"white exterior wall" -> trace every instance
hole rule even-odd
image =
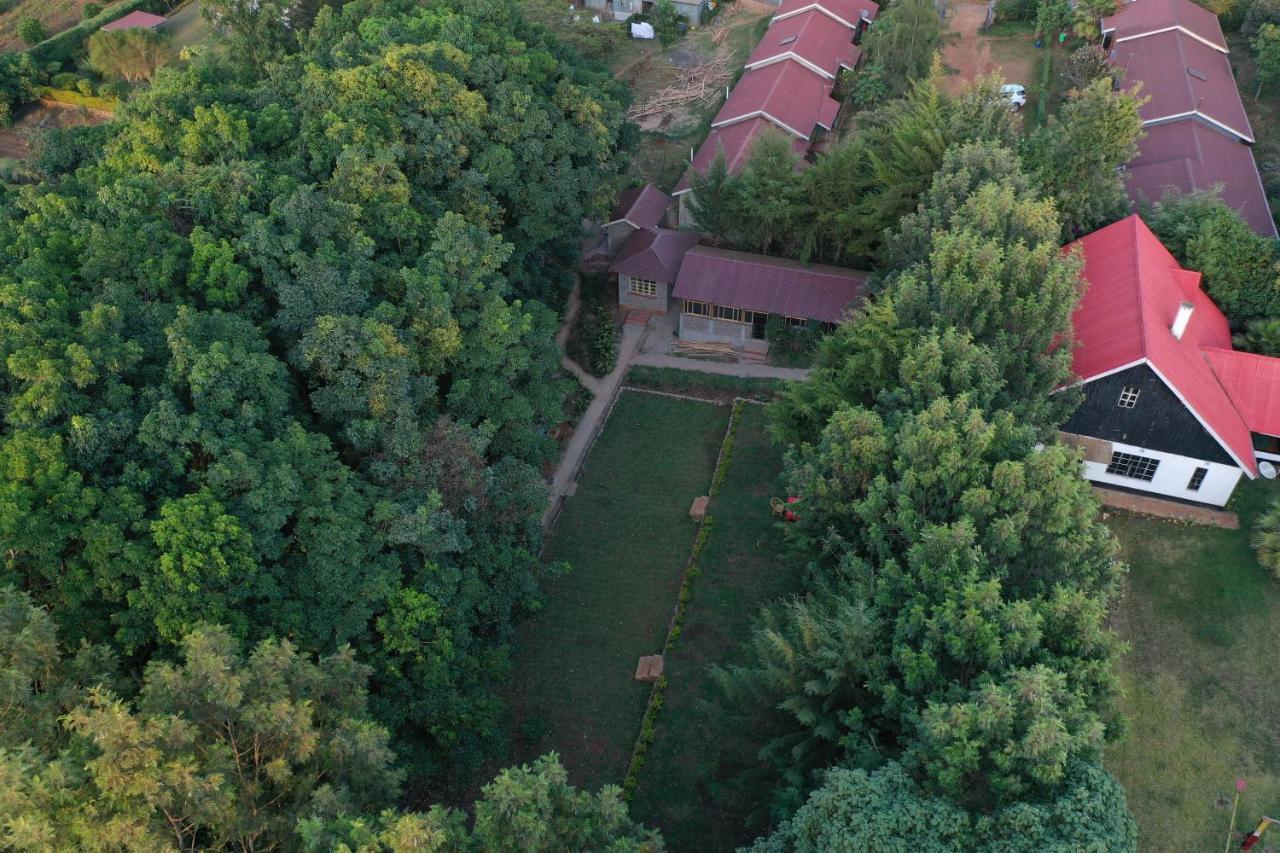
[[[1218,506],[1225,505],[1244,472],[1239,467],[1195,459],[1183,456],[1120,443],[1112,442],[1112,451],[1124,452],[1160,460],[1160,464],[1152,481],[1148,482],[1138,479],[1105,473],[1106,464],[1087,461],[1083,463],[1086,478],[1100,485],[1111,485]],[[1208,472],[1200,489],[1195,491],[1188,490],[1187,486],[1196,467],[1208,468]]]

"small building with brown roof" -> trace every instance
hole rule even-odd
[[[686,254],[699,243],[700,237],[698,233],[660,228],[651,228],[634,231],[609,269],[617,278],[619,305],[659,314],[666,314],[671,288],[676,280]]]
[[[797,261],[705,246],[696,246],[686,251],[671,295],[680,302],[679,335],[682,340],[727,342],[739,348],[753,340],[764,340],[770,316],[792,325],[806,325],[812,321],[832,326],[844,320],[850,310],[866,299],[868,273],[832,266],[803,264]]]
[[[608,221],[604,226],[607,253],[611,256],[617,253],[636,231],[656,228],[664,224],[668,207],[672,204],[672,198],[652,185],[647,184],[641,187],[630,188],[620,195]]]

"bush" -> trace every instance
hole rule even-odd
[[[134,28],[109,32],[97,32],[88,39],[89,62],[100,73],[121,78],[132,83],[150,81],[157,70],[172,57],[168,36],[150,30]]]
[[[1256,520],[1252,540],[1260,564],[1272,572],[1276,577],[1280,579],[1280,500],[1275,500],[1267,511]]]
[[[42,21],[30,16],[26,16],[19,20],[16,31],[20,39],[29,46],[33,46],[43,41],[48,37]]]
[[[93,82],[87,78],[80,78],[75,83],[75,89],[85,96],[92,96],[95,94]]]
[[[765,334],[770,346],[770,357],[777,363],[785,365],[805,365],[811,362],[816,348],[823,335],[821,324],[816,321],[808,321],[804,326],[793,326],[776,315],[771,315],[767,321]]]
[[[72,72],[61,72],[54,75],[50,80],[50,84],[53,88],[62,89],[70,89],[74,88],[78,79],[78,75]]]
[[[581,307],[566,344],[567,355],[586,371],[596,376],[604,376],[612,371],[617,362],[619,339],[619,329],[612,312],[611,290],[604,278],[596,276],[583,279],[581,290]]]
[[[101,14],[102,12],[102,7],[97,3],[89,2],[91,3],[86,3],[82,9],[82,20],[89,20]]]

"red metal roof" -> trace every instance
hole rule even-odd
[[[1149,101],[1141,107],[1140,113],[1144,122],[1154,121],[1194,114],[1247,141],[1253,142],[1253,134],[1235,82],[1227,55],[1179,31],[1168,31],[1113,46],[1110,60],[1125,71],[1124,87],[1141,82],[1140,94],[1149,96]]]
[[[782,133],[767,118],[756,118],[712,129],[693,157],[691,164],[675,187],[674,194],[679,195],[691,189],[691,174],[695,171],[702,174],[710,167],[719,153],[723,152],[728,173],[736,174],[745,166],[751,146],[758,135],[765,132]],[[792,150],[801,158],[808,150],[808,141],[792,137]]]
[[[699,242],[701,235],[693,232],[656,228],[636,230],[630,237],[609,269],[612,273],[667,283],[675,281],[686,253]]]
[[[611,215],[608,224],[625,221],[637,229],[653,228],[658,226],[663,219],[672,199],[654,186],[647,184],[642,187],[634,187],[624,191],[619,197]]]
[[[799,62],[833,80],[841,68],[854,68],[861,51],[852,41],[854,32],[816,8],[772,23],[746,62],[746,68],[751,69],[771,63],[790,60]]]
[[[777,22],[810,10],[816,10],[852,29],[857,27],[860,17],[864,16],[873,20],[878,13],[879,5],[871,0],[783,0],[772,20]]]
[[[672,296],[772,314],[837,323],[844,319],[850,306],[866,298],[868,273],[831,266],[802,264],[795,261],[698,245],[685,254]]]
[[[1210,364],[1206,349],[1231,350],[1231,339],[1226,319],[1200,288],[1200,273],[1184,270],[1139,217],[1134,215],[1084,237],[1068,248],[1079,247],[1084,254],[1086,289],[1072,319],[1078,345],[1073,354],[1075,374],[1086,381],[1144,361],[1154,369],[1195,416],[1252,477],[1258,472],[1248,425]],[[1193,313],[1180,341],[1169,329],[1183,301],[1193,305]]]
[[[1207,347],[1204,351],[1212,368],[1251,431],[1280,437],[1280,358],[1271,357],[1228,349]]]
[[[133,28],[139,28],[154,29],[166,21],[165,17],[141,11],[134,11],[112,22],[103,25],[100,29],[104,31],[112,31]]]
[[[1179,29],[1196,38],[1212,44],[1224,53],[1228,50],[1217,16],[1213,13],[1190,0],[1134,0],[1134,2],[1123,2],[1116,14],[1102,18],[1102,29],[1104,33],[1114,31],[1114,38],[1117,42],[1140,38],[1151,33],[1172,28]]]
[[[1136,203],[1143,198],[1152,202],[1159,201],[1170,186],[1185,192],[1217,189],[1224,203],[1239,212],[1255,231],[1265,236],[1277,236],[1277,231],[1250,146],[1191,118],[1145,128],[1146,136],[1138,142],[1139,153],[1123,173],[1130,196]]]
[[[838,110],[839,104],[830,97],[832,83],[795,61],[785,61],[746,71],[712,122],[712,127],[718,127],[757,117],[767,118],[780,128],[804,140],[810,139],[822,116],[830,112],[823,102],[833,102]]]

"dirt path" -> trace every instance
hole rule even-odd
[[[1024,34],[995,37],[982,35],[980,31],[986,19],[987,7],[985,0],[956,0],[948,22],[952,31],[943,51],[943,61],[949,72],[942,83],[949,94],[959,94],[973,79],[998,71],[1006,81],[1029,85],[1032,81],[1035,49],[1029,36]]]

